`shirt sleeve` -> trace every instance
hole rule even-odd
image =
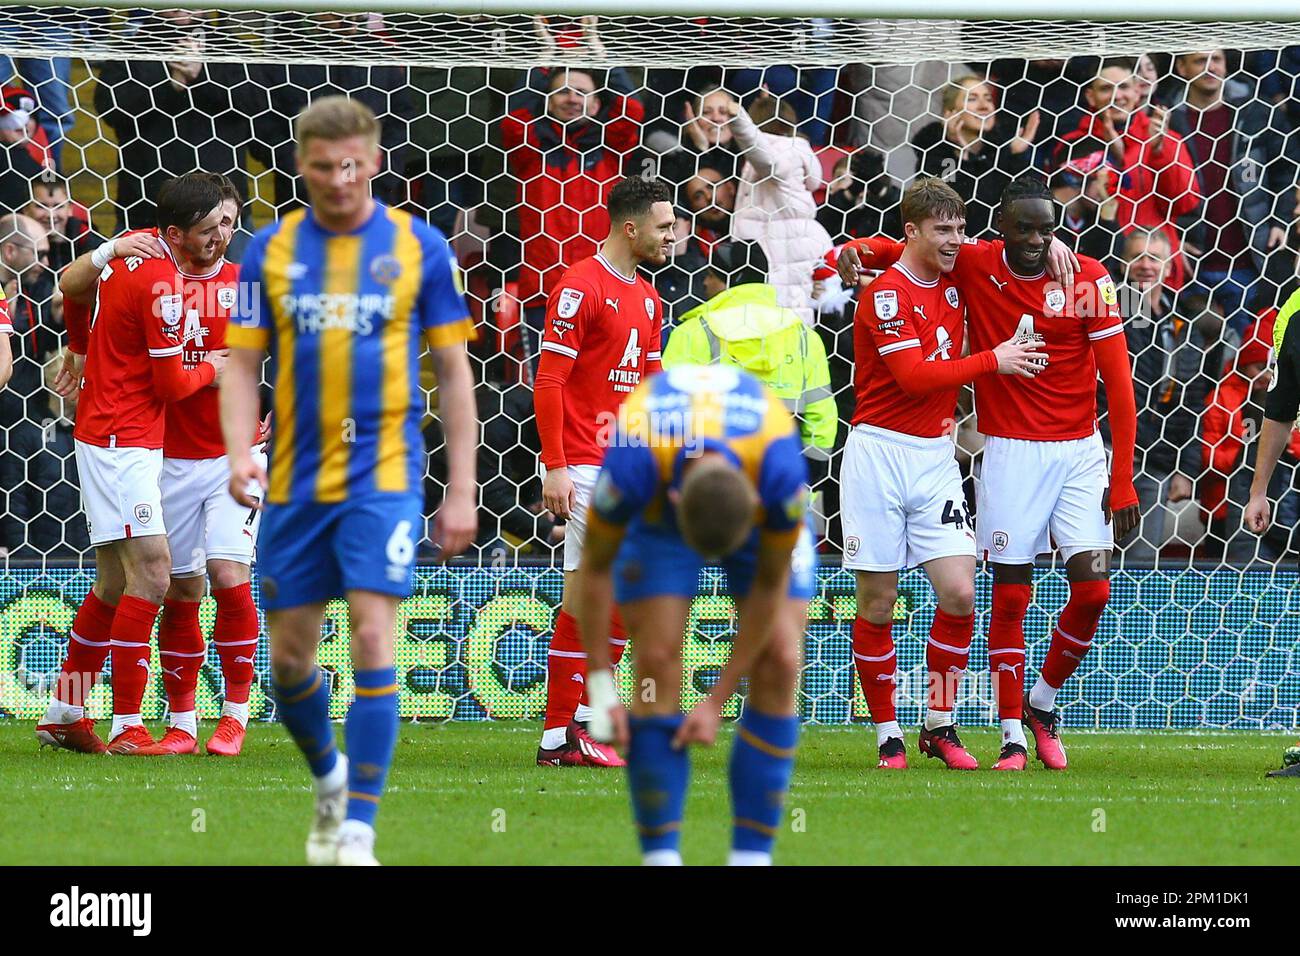
[[[421,329],[425,331],[432,346],[436,348],[458,344],[475,338],[472,320],[464,299],[458,264],[447,241],[441,234],[430,229],[424,238],[423,272],[418,304]]]
[[[879,289],[878,283],[867,289],[862,299],[865,303],[865,317],[871,337],[881,357],[910,349],[921,349],[921,342],[912,320],[913,304],[906,291],[893,285]]]
[[[807,466],[798,434],[793,432],[772,442],[766,451],[759,473],[759,498],[763,509],[762,530],[772,532],[786,532],[798,528],[807,515],[808,479]]]
[[[1086,284],[1085,295],[1080,295],[1080,290],[1076,289],[1076,301],[1088,308],[1084,318],[1089,339],[1094,342],[1105,338],[1123,333],[1123,319],[1119,308],[1116,287],[1106,269],[1097,261],[1087,261],[1082,279]]]
[[[1300,322],[1291,321],[1288,325],[1284,334],[1276,368],[1265,401],[1265,417],[1274,421],[1293,423],[1300,412]]]
[[[662,371],[662,336],[664,316],[663,304],[656,289],[651,291],[651,298],[655,307],[655,314],[652,324],[651,338],[646,356],[646,375],[649,376]]]
[[[641,445],[634,446],[626,442],[615,442],[607,451],[591,497],[590,510],[608,525],[625,526],[650,503],[658,486],[658,475],[653,455],[648,447]]]
[[[540,348],[542,353],[539,362],[547,357],[545,353],[571,360],[576,360],[582,347],[586,324],[598,307],[597,297],[594,289],[585,282],[570,281],[561,281],[549,295],[545,315],[543,339]]]
[[[263,259],[265,247],[264,237],[258,234],[249,244],[241,261],[235,311],[231,314],[226,333],[226,345],[230,348],[244,348],[264,352],[270,344],[272,330],[272,317],[263,282]]]

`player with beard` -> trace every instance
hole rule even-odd
[[[568,521],[563,553],[564,594],[548,652],[547,699],[543,732],[536,759],[539,766],[624,766],[613,747],[592,739],[583,725],[590,715],[585,696],[586,657],[577,624],[578,610],[570,582],[578,567],[585,530],[588,503],[620,405],[644,378],[660,370],[662,303],[652,283],[637,273],[638,264],[662,265],[673,242],[675,219],[669,189],[660,182],[628,177],[613,187],[607,201],[611,230],[597,254],[569,268],[549,296],[535,390],[535,413],[545,471],[542,502],[557,517]],[[617,665],[628,638],[616,612],[610,620],[608,637],[613,665]]]
[[[47,714],[35,731],[41,743],[89,753],[136,754],[155,743],[140,719],[141,701],[148,681],[151,631],[167,589],[171,559],[162,512],[160,486],[166,406],[218,382],[227,353],[214,350],[193,368],[184,368],[181,342],[185,282],[214,276],[224,245],[221,228],[222,193],[208,173],[196,172],[169,180],[159,192],[157,234],[150,239],[163,253],[158,259],[135,256],[107,261],[103,249],[95,251],[94,268],[100,268],[92,325],[97,334],[80,333],[86,357],[74,432],[78,468],[90,540],[96,551],[96,580],[73,622],[66,659]],[[110,652],[113,659],[113,729],[106,747],[84,712],[85,700]]]
[[[977,498],[978,550],[993,566],[994,582],[989,647],[1004,742],[995,770],[1023,770],[1028,758],[1022,718],[1034,735],[1038,759],[1049,769],[1066,769],[1067,759],[1059,738],[1059,717],[1054,708],[1057,692],[1088,652],[1110,596],[1109,572],[1114,544],[1132,530],[1139,516],[1133,478],[1136,413],[1129,357],[1114,284],[1099,261],[1081,255],[1077,274],[1055,282],[1048,262],[1059,212],[1045,181],[1032,172],[1018,177],[1004,191],[995,223],[1003,239],[965,245],[952,272],[967,303],[972,349],[984,348],[1011,335],[1040,345],[1047,357],[1039,375],[1021,380],[988,376],[975,381],[975,404],[980,431],[987,436]],[[1023,622],[1031,598],[1034,560],[1054,547],[1062,553],[1071,594],[1057,621],[1039,678],[1027,695],[1023,694],[1025,652]],[[842,274],[855,278],[863,263],[878,269],[898,256],[902,246],[887,239],[855,240],[840,262]],[[1113,452],[1109,470],[1097,423],[1096,386],[1098,371],[1107,392]]]

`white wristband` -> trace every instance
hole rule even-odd
[[[589,671],[586,680],[586,690],[591,711],[588,723],[588,732],[596,741],[607,742],[613,738],[614,730],[610,714],[611,709],[618,706],[619,702],[611,670]]]
[[[102,271],[107,265],[110,260],[115,257],[115,240],[110,239],[103,243],[91,253],[91,262],[97,270]]]

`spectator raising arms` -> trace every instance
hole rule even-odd
[[[942,95],[943,119],[921,128],[913,142],[923,173],[942,178],[951,185],[966,203],[966,235],[978,238],[988,231],[994,209],[1000,204],[1002,193],[1013,178],[1028,167],[1031,157],[1032,143],[1039,126],[1038,111],[1030,113],[1024,125],[1018,129],[998,113],[995,88],[987,81],[977,76],[968,76],[946,86]]]
[[[816,218],[816,204],[812,195],[822,184],[820,165],[807,140],[796,135],[794,111],[765,92],[751,104],[749,113],[737,103],[731,104],[733,134],[740,148],[743,166],[732,226],[732,238],[760,242],[769,261],[769,283],[777,288],[779,305],[795,310],[806,324],[814,324],[813,272],[833,245],[828,234]]]

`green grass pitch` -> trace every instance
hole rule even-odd
[[[779,864],[1284,864],[1300,860],[1300,781],[1263,779],[1263,771],[1279,765],[1288,734],[1065,733],[1072,769],[1060,775],[1034,766],[1023,774],[953,773],[915,753],[915,732],[909,732],[909,772],[874,771],[874,732],[868,727],[806,728],[775,854]],[[0,864],[299,864],[312,806],[306,768],[281,726],[254,724],[243,757],[113,758],[38,750],[30,722],[0,721]],[[505,724],[404,724],[379,821],[378,857],[386,864],[635,864],[638,860],[623,772],[534,767],[537,723]],[[728,728],[716,748],[692,751],[693,776],[683,831],[683,854],[688,864],[724,863],[730,835],[726,761],[732,737]],[[986,768],[996,756],[996,731],[969,729],[963,738]]]

